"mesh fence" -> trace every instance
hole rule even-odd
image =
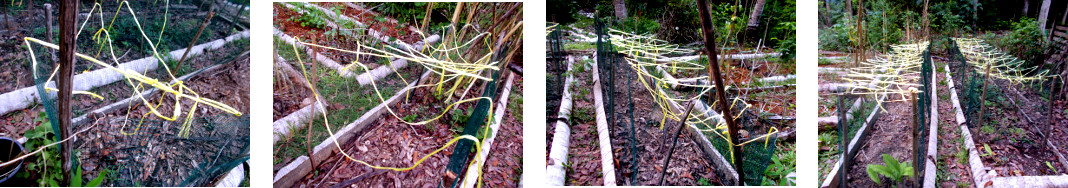
[[[561,30],[558,28],[550,31],[547,37],[548,46],[547,59],[548,67],[546,68],[547,76],[546,98],[548,103],[547,102],[546,114],[551,116],[559,110],[559,102],[562,97],[564,82],[566,78],[564,75],[567,69],[565,61],[566,55],[562,48]]]
[[[597,37],[596,50],[599,74],[605,101],[605,110],[607,114],[613,114],[609,118],[610,126],[625,126],[630,130],[625,139],[629,142],[624,147],[630,148],[630,151],[638,151],[636,143],[638,139],[635,135],[635,123],[650,123],[648,122],[635,122],[634,105],[635,101],[631,89],[633,85],[641,85],[635,79],[642,79],[632,74],[626,74],[625,81],[616,79],[619,65],[628,69],[633,68],[618,51],[618,47],[613,45],[609,33],[610,28],[618,27],[618,21],[610,18],[597,18],[594,27]],[[736,121],[747,135],[739,138],[739,142],[743,142],[742,147],[742,165],[740,169],[745,175],[741,179],[742,183],[749,185],[761,185],[765,171],[770,164],[776,148],[776,135],[759,135],[768,132],[773,125],[760,121],[758,115],[743,109],[745,105],[732,105],[732,110],[736,115]],[[720,123],[713,118],[707,118],[715,115],[705,114],[701,121],[695,121],[696,116],[691,117],[690,121],[713,145],[720,155],[730,162],[732,154],[731,145],[725,135],[718,132],[727,130],[715,126]],[[630,164],[638,164],[638,152],[631,152],[631,156],[621,158],[620,160],[630,160]],[[715,92],[708,92],[697,100],[708,101],[704,104],[715,104],[706,96],[712,96]],[[630,180],[635,180],[638,175],[637,165],[623,168],[630,168],[632,172]],[[713,170],[719,178],[733,176],[729,174],[721,174],[721,170]],[[615,108],[617,103],[625,105],[624,109]],[[630,121],[615,121],[619,118],[626,118]],[[733,165],[719,168],[734,168]],[[614,100],[623,96],[625,100]],[[705,105],[705,109],[714,108]],[[645,108],[656,108],[650,105]],[[737,96],[731,96],[728,98],[737,98]],[[680,88],[684,90],[694,88]],[[662,129],[666,131],[671,129]],[[695,109],[694,113],[698,113]]]
[[[764,172],[770,163],[776,147],[777,136],[770,136],[762,137],[756,134],[767,132],[767,126],[761,124],[756,114],[743,111],[742,107],[738,106],[731,110],[736,114],[740,114],[734,121],[742,127],[741,131],[749,133],[753,136],[740,136],[739,141],[744,143],[741,148],[742,155],[742,164],[741,168],[735,168],[740,170],[744,176],[740,178],[744,185],[761,185],[764,177]],[[715,131],[707,131],[702,131],[716,149],[730,162],[734,164],[731,158],[733,155],[731,146],[724,134],[720,134]],[[700,129],[705,130],[709,129],[718,122],[713,119],[710,119],[695,126]]]
[[[83,167],[112,171],[112,180],[104,183],[111,186],[205,186],[212,182],[249,158],[249,116],[216,115],[196,118],[190,127],[191,134],[187,137],[179,136],[181,129],[181,121],[144,120],[137,118],[114,117],[97,119],[92,122],[99,131],[84,132],[75,143],[74,151],[89,155],[79,155]],[[76,128],[81,129],[90,125],[82,125]]]
[[[127,118],[131,116],[99,114],[90,115],[85,122],[72,124],[72,132],[87,130],[71,141],[64,143],[73,145],[73,166],[84,170],[83,174],[96,174],[101,171],[108,171],[108,178],[103,182],[105,186],[206,186],[249,158],[249,119],[247,115],[235,116],[223,113],[216,115],[207,115],[201,110],[197,110],[198,115],[187,126],[183,124],[187,114],[182,114],[177,121],[166,121],[151,115],[144,114],[147,118]],[[38,65],[33,67],[38,72],[33,77],[39,94],[38,99],[52,125],[58,125],[57,96],[55,91],[45,91],[46,87],[55,88],[55,82],[46,82],[56,65],[46,56],[40,55]],[[72,111],[72,117],[84,117],[92,109],[75,107]],[[124,114],[142,114],[138,110],[130,111],[125,105],[115,113]],[[100,103],[95,99],[84,99],[72,98],[71,103]],[[188,135],[178,135],[183,131],[183,127],[187,127]],[[52,126],[55,133],[61,132],[59,126]],[[56,133],[54,140],[62,140],[62,135]],[[134,106],[142,104],[136,101]]]
[[[919,92],[916,96],[919,98],[914,99],[916,108],[913,111],[915,119],[913,123],[913,162],[914,168],[918,177],[924,174],[926,162],[925,157],[927,153],[927,145],[931,118],[932,100],[936,93],[930,91],[935,87],[932,83],[933,79],[932,77],[933,67],[930,55],[930,51],[931,45],[928,45],[922,54],[923,60],[920,67],[921,71]],[[922,185],[923,178],[916,178],[917,181]]]

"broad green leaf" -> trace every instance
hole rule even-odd
[[[73,178],[71,181],[71,187],[81,187],[82,185],[82,168],[78,167],[75,168],[77,168],[76,172],[73,176]]]
[[[106,176],[108,170],[104,169],[105,170],[101,170],[97,177],[90,181],[86,186],[89,187],[98,187],[102,182]]]
[[[869,164],[867,168],[867,172],[870,179],[877,183],[879,185],[881,185],[881,182],[877,172],[876,171],[877,168],[879,168],[879,165]]]

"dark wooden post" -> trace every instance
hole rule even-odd
[[[725,121],[728,126],[729,138],[733,148],[732,157],[734,163],[734,167],[738,175],[739,185],[743,185],[744,174],[741,170],[742,158],[741,151],[741,147],[735,144],[739,143],[737,138],[739,126],[737,127],[732,117],[732,113],[726,98],[726,94],[724,89],[725,85],[721,76],[715,43],[715,36],[710,14],[707,0],[698,0],[698,6],[705,43],[706,53],[709,58],[709,78],[714,80],[717,99]]]
[[[78,5],[78,0],[62,0],[59,9],[60,14],[59,18],[60,22],[59,67],[59,79],[57,83],[59,91],[58,97],[59,103],[58,107],[59,127],[62,132],[60,135],[64,139],[71,136],[71,110],[72,82],[75,53],[75,39],[76,21]],[[64,174],[71,175],[72,148],[72,144],[61,144],[61,152]]]
[[[172,68],[176,71],[181,69],[181,66],[188,54],[195,45],[199,37],[202,33],[206,26],[207,25],[208,25],[215,14],[215,13],[216,12],[212,11],[210,12],[209,12],[205,20],[203,21],[194,37],[190,42],[188,46],[183,54],[180,58],[176,65],[176,66]]]
[[[922,157],[919,154],[919,149],[921,146],[920,142],[922,139],[920,128],[924,124],[920,120],[917,112],[921,111],[920,107],[918,104],[918,91],[914,88],[910,88],[911,95],[912,99],[910,102],[912,103],[913,117],[912,122],[913,123],[912,132],[913,150],[912,148],[913,168],[914,173],[913,182],[913,186],[921,185],[920,178],[919,179],[921,169],[920,167],[921,161],[924,161]]]

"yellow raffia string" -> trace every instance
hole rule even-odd
[[[659,74],[668,74],[684,70],[691,71],[706,69],[706,66],[695,62],[682,61],[677,58],[670,58],[665,54],[680,53],[692,53],[692,50],[684,49],[649,35],[637,35],[613,29],[609,29],[612,45],[619,47],[619,53],[626,54],[625,60],[638,75],[638,80],[649,93],[663,114],[660,124],[661,130],[668,119],[679,121],[682,117],[684,112],[675,112],[671,110],[676,104],[686,101],[699,100],[700,96],[706,95],[714,86],[699,83],[699,80],[707,80],[708,76],[699,76],[691,78],[679,78],[653,75],[648,69],[665,69]],[[718,121],[723,115],[709,116],[704,113],[693,111],[686,124],[702,132],[711,132],[727,142],[729,146],[740,146],[765,138],[765,148],[768,143],[767,137],[779,132],[778,128],[772,127],[768,130],[768,134],[742,143],[733,143],[729,138],[726,122]],[[697,88],[699,93],[691,97],[676,98],[666,91],[668,83]],[[731,118],[738,120],[742,114],[752,106],[738,97],[730,101],[731,108],[741,107],[740,113]],[[694,125],[705,123],[716,119],[716,124],[705,130]],[[716,106],[717,101],[710,105]],[[730,161],[734,161],[733,154]],[[690,81],[694,84],[686,84]],[[734,152],[732,147],[730,152]]]
[[[474,142],[476,150],[480,152],[481,150],[481,142],[476,138],[469,135],[463,135],[454,138],[441,147],[421,158],[412,165],[407,167],[399,168],[401,167],[389,167],[373,165],[367,162],[354,158],[343,149],[340,145],[340,143],[330,127],[329,120],[325,111],[319,111],[323,118],[326,129],[330,135],[329,138],[333,140],[334,144],[342,155],[347,159],[367,166],[376,169],[384,169],[396,171],[405,171],[413,169],[418,166],[428,158],[433,155],[434,155],[450,146],[461,139],[467,139]],[[302,73],[306,78],[308,75],[302,59],[298,50],[294,44],[292,47],[298,60]],[[305,80],[306,83],[312,91],[313,95],[317,101],[321,101],[319,93],[315,87],[311,85],[310,81]],[[481,182],[481,168],[477,168],[479,171],[479,182]],[[471,165],[477,164],[478,159],[471,161]],[[375,89],[381,99],[382,99],[381,95],[376,87]],[[367,69],[367,67],[361,64],[361,68]],[[401,119],[395,115],[394,115],[396,119]],[[478,100],[482,98],[474,98]],[[390,113],[394,113],[391,110]],[[452,105],[448,106],[451,108]]]
[[[189,111],[195,112],[198,105],[202,103],[209,106],[234,115],[239,117],[242,113],[230,106],[210,99],[203,98],[183,84],[182,81],[176,81],[171,85],[166,85],[155,79],[136,72],[120,69],[89,56],[79,53],[74,53],[78,57],[87,60],[91,62],[122,74],[127,81],[134,89],[134,93],[150,111],[154,115],[168,121],[175,121],[182,114],[180,99],[189,99],[195,101]],[[164,102],[161,100],[155,105],[150,104],[147,99],[140,95],[141,91],[141,84],[146,84],[156,88],[175,97],[174,110],[171,117],[164,115],[156,108]],[[148,38],[127,1],[120,2],[119,10],[121,10],[123,4],[127,4],[127,9],[133,18],[135,24],[143,37],[151,44],[153,55],[157,61],[162,62],[163,60],[152,41]],[[50,48],[58,50],[59,46],[31,37],[25,37],[24,42],[31,56],[36,57],[30,43],[35,43]],[[101,33],[108,44],[111,57],[115,64],[119,64],[118,59],[114,52],[110,35],[108,31],[101,28],[93,38],[99,39]],[[181,136],[188,136],[191,122],[195,113],[189,113],[181,124],[182,128],[179,134]],[[100,99],[99,95],[85,91],[72,91],[72,93],[88,94]],[[163,64],[164,68],[173,80],[177,80],[166,64]],[[48,81],[49,83],[58,71],[58,66],[50,76]],[[36,58],[31,58],[33,67],[37,67],[37,63]],[[102,5],[95,3],[93,10],[97,7]],[[85,21],[82,26],[79,30],[84,29]],[[49,88],[49,90],[58,91],[57,89]],[[38,72],[34,70],[35,78]],[[135,86],[134,81],[140,82]],[[117,10],[115,17],[117,17],[119,11]]]

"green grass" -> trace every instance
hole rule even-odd
[[[581,51],[582,50],[591,50],[596,48],[596,44],[591,42],[574,42],[570,43],[565,43],[563,47],[565,51],[570,51],[577,50]]]
[[[331,109],[327,115],[331,125],[331,130],[335,132],[361,116],[368,110],[380,104],[380,100],[370,85],[361,87],[355,78],[343,78],[334,71],[320,67],[319,73],[327,73],[320,78],[316,85],[321,95],[331,104],[343,104],[343,109]],[[310,143],[312,147],[319,144],[329,136],[326,130],[321,114],[316,114],[310,128],[306,128],[293,132],[290,138],[275,143],[275,157],[274,164],[278,164],[284,159],[293,158],[307,154],[305,143],[309,129],[311,133]],[[392,97],[395,92],[404,86],[394,74],[377,82],[384,98]],[[397,80],[396,83],[386,84],[385,80]],[[405,78],[414,78],[412,76],[402,72]]]
[[[789,182],[789,180],[786,176],[790,173],[796,171],[796,158],[795,145],[791,143],[787,143],[783,144],[777,144],[776,150],[771,158],[772,162],[764,172],[765,176],[762,183],[765,186],[769,185],[788,186],[793,186]]]

